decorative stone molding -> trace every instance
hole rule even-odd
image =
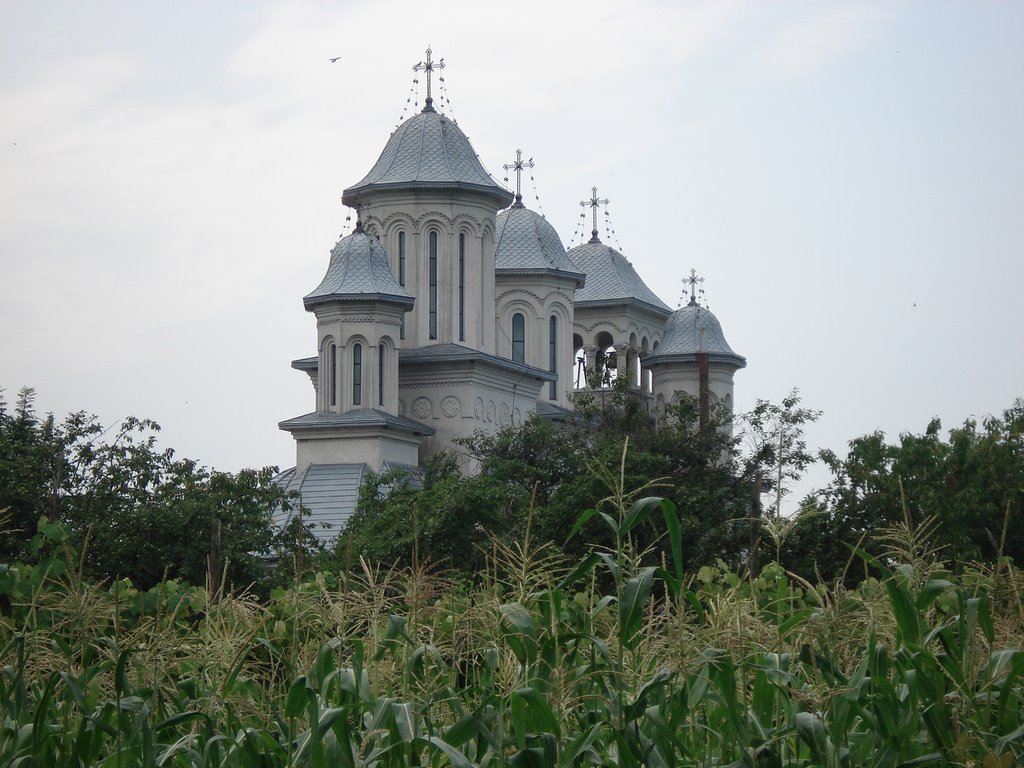
[[[436,388],[440,387],[449,389],[466,385],[470,382],[466,380],[432,380],[430,381],[416,381],[414,385],[407,381],[403,383],[402,387],[410,386],[416,389],[427,388]]]
[[[514,295],[525,295],[530,297],[535,300],[538,304],[543,305],[544,301],[539,295],[532,291],[521,288],[515,288],[504,291],[497,297],[496,301],[500,302]]]
[[[412,407],[412,411],[415,418],[422,420],[430,417],[432,413],[432,403],[427,397],[418,397],[413,402]]]
[[[423,231],[424,223],[428,224],[433,220],[437,220],[444,224],[449,228],[453,225],[453,219],[449,217],[441,211],[432,210],[424,213],[417,217],[415,221],[417,232]]]
[[[474,418],[479,421],[483,421],[485,413],[484,403],[482,399],[478,397],[475,401],[474,406]]]
[[[499,424],[503,427],[508,426],[510,418],[510,410],[507,403],[501,403],[499,410]]]
[[[495,402],[492,400],[488,401],[486,409],[486,421],[489,423],[494,423],[496,419],[496,407]]]
[[[389,235],[393,233],[393,228],[397,223],[402,222],[407,224],[411,227],[415,227],[415,220],[407,213],[403,211],[395,211],[386,216],[380,223],[382,227]]]
[[[401,324],[399,320],[393,318],[369,315],[367,316],[342,316],[336,319],[344,323],[374,323],[378,325],[385,325],[397,327]],[[331,318],[332,323],[336,318]]]
[[[453,418],[459,415],[461,408],[460,400],[456,397],[450,395],[445,397],[441,400],[440,407],[441,413],[448,418]]]

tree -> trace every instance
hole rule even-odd
[[[477,473],[468,477],[459,475],[451,458],[437,459],[419,490],[392,474],[374,475],[363,485],[357,511],[344,530],[338,547],[377,562],[409,564],[414,556],[468,575],[481,568],[490,536],[510,542],[521,541],[529,518],[532,541],[555,544],[572,558],[595,547],[612,548],[614,544],[605,528],[594,524],[569,541],[570,532],[581,510],[605,506],[621,479],[628,494],[639,491],[666,496],[676,503],[685,542],[684,555],[694,569],[721,558],[735,563],[742,533],[732,520],[744,514],[748,486],[736,471],[734,441],[722,424],[730,415],[720,410],[712,427],[700,429],[697,399],[681,398],[655,421],[645,398],[622,381],[609,391],[591,395],[564,424],[554,424],[535,418],[492,434],[479,433],[462,444],[479,468]],[[635,543],[653,565],[661,562],[665,522],[654,516],[649,525],[634,532]]]
[[[63,468],[63,454],[60,440],[51,415],[40,421],[33,412],[34,390],[24,387],[20,392],[13,413],[8,412],[6,402],[0,389],[0,527],[3,531],[0,541],[0,560],[12,561],[26,557],[29,552],[29,543],[36,530],[40,514],[54,513],[61,484]]]
[[[459,473],[454,455],[439,453],[430,460],[421,488],[414,488],[402,469],[370,474],[361,485],[357,509],[336,541],[335,559],[340,566],[352,557],[361,556],[375,563],[403,566],[422,564],[443,569],[457,576],[469,577],[483,568],[488,536],[504,536],[515,524],[515,511],[521,501],[519,495],[500,480],[482,473],[467,477]]]
[[[126,418],[113,429],[104,428],[95,417],[81,412],[70,414],[58,425],[50,415],[41,421],[32,412],[32,390],[24,390],[12,415],[0,401],[0,509],[8,508],[2,556],[13,561],[28,556],[27,545],[41,516],[65,525],[71,543],[80,550],[85,572],[98,579],[129,578],[140,588],[149,588],[166,576],[202,585],[210,576],[215,587],[225,572],[228,585],[244,587],[265,578],[265,558],[275,538],[269,517],[274,506],[292,503],[272,481],[275,467],[229,473],[212,471],[189,459],[177,459],[171,449],[159,450],[155,439],[160,426],[149,420]]]
[[[792,484],[798,482],[806,470],[817,458],[808,448],[804,436],[805,424],[817,422],[822,411],[800,407],[801,398],[797,389],[793,389],[778,405],[758,398],[753,410],[743,416],[744,435],[749,448],[745,462],[745,473],[751,488],[748,520],[750,524],[749,551],[749,566],[752,573],[757,574],[760,568],[760,551],[765,531],[772,534],[776,559],[780,559],[783,535],[791,533],[793,526],[802,521],[803,517],[795,518],[793,522],[784,521],[782,511],[783,500],[791,491]],[[763,510],[763,497],[769,500],[766,516]]]
[[[816,496],[824,514],[818,525],[818,542],[809,541],[810,532],[801,543],[805,557],[812,557],[824,568],[832,573],[849,559],[849,546],[860,545],[876,552],[885,549],[887,533],[906,520],[912,527],[927,527],[932,531],[930,544],[956,567],[971,561],[993,562],[998,556],[1010,556],[1018,565],[1024,562],[1024,532],[1018,522],[1024,509],[1024,400],[1018,399],[1000,418],[968,419],[943,439],[941,422],[934,418],[922,434],[903,433],[895,443],[888,443],[880,431],[851,441],[845,459],[827,450],[821,456],[833,474],[833,481]]]

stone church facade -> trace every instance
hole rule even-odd
[[[433,107],[428,83],[432,65],[427,54],[427,99],[423,110],[398,126],[366,176],[343,192],[342,202],[358,211],[357,228],[334,246],[324,279],[302,301],[317,320],[316,355],[293,361],[292,367],[308,374],[314,393],[314,411],[279,423],[296,441],[296,466],[280,474],[277,482],[300,493],[314,529],[322,538],[335,537],[355,508],[358,487],[366,473],[401,467],[415,476],[427,457],[478,431],[520,424],[534,413],[543,418],[568,418],[575,390],[610,386],[614,376],[624,376],[656,406],[663,406],[682,391],[732,405],[733,373],[747,363],[727,345],[718,320],[694,299],[675,313],[645,285],[627,258],[598,239],[596,224],[590,241],[567,251],[554,228],[487,173],[460,127]],[[275,522],[288,522],[283,511]]]

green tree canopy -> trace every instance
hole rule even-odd
[[[173,450],[157,448],[157,423],[128,417],[110,430],[84,412],[73,413],[57,424],[51,415],[39,420],[33,411],[32,390],[23,390],[12,413],[0,397],[0,520],[5,530],[0,557],[9,561],[25,557],[40,516],[64,524],[74,545],[81,548],[85,573],[95,578],[130,578],[138,587],[149,588],[165,576],[203,585],[211,568],[215,581],[225,568],[228,583],[241,588],[266,578],[266,558],[275,540],[269,516],[275,505],[291,503],[273,482],[274,467],[230,473],[211,471],[192,460],[175,458]]]

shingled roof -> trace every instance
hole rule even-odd
[[[381,189],[452,189],[482,193],[494,199],[500,208],[509,205],[513,199],[513,194],[496,183],[485,170],[465,135],[455,123],[432,108],[428,108],[402,123],[392,134],[375,164],[364,178],[344,191],[342,200],[345,205],[356,205],[366,193]]]
[[[304,297],[304,305],[308,311],[314,305],[330,301],[379,300],[413,306],[414,300],[395,279],[389,267],[385,249],[376,239],[369,236],[359,226],[356,231],[340,240],[332,251],[327,272],[318,287]]]
[[[496,218],[496,267],[498,272],[515,273],[548,272],[561,274],[576,280],[578,288],[583,285],[585,275],[569,257],[556,231],[545,218],[518,203],[512,207],[499,213]]]
[[[580,307],[596,305],[638,303],[666,317],[673,312],[642,280],[626,257],[595,238],[570,250],[567,257],[586,274],[586,285],[575,294],[575,306]]]

